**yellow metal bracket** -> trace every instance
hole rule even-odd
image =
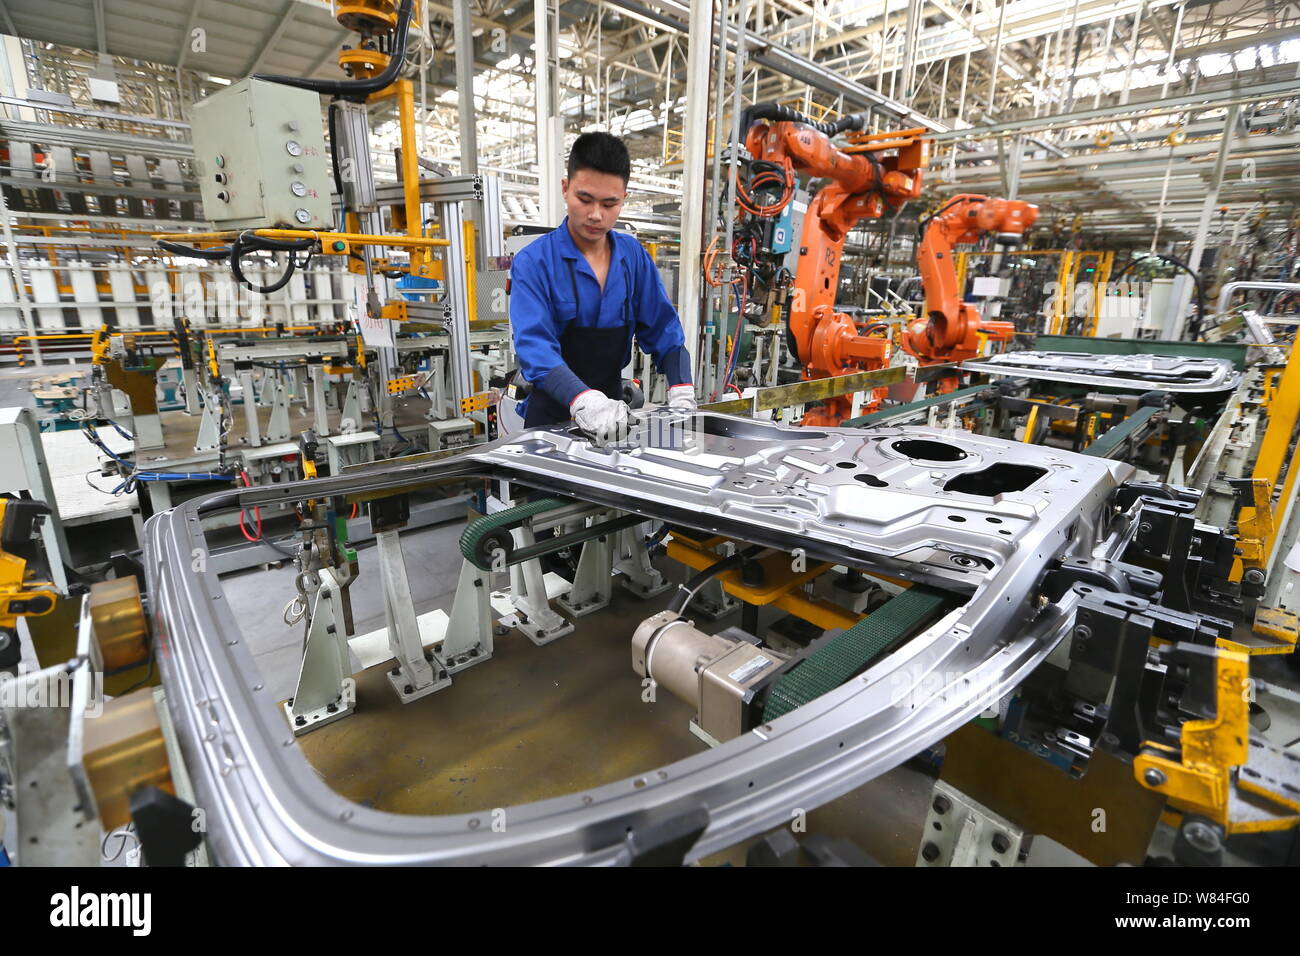
[[[1154,741],[1145,741],[1133,764],[1136,779],[1144,787],[1167,796],[1172,809],[1204,816],[1223,826],[1226,833],[1247,833],[1290,829],[1300,826],[1300,763],[1291,755],[1260,737],[1250,737],[1248,702],[1252,697],[1247,654],[1218,649],[1216,661],[1216,712],[1214,718],[1184,722],[1178,748]]]
[[[1265,478],[1252,478],[1250,486],[1252,502],[1251,506],[1242,508],[1238,521],[1238,542],[1242,564],[1251,567],[1263,567],[1267,560],[1267,547],[1273,536],[1275,529],[1274,514],[1271,502],[1273,483]]]
[[[461,414],[464,415],[483,410],[493,405],[496,398],[495,393],[488,391],[475,394],[461,400],[460,405]]]
[[[1219,649],[1216,664],[1216,713],[1212,719],[1189,721],[1182,725],[1179,749],[1153,741],[1143,741],[1143,752],[1134,758],[1133,767],[1136,778],[1144,787],[1164,794],[1179,808],[1205,816],[1226,827],[1229,823],[1229,800],[1232,787],[1231,770],[1246,763],[1248,747],[1248,656]]]
[[[743,585],[739,568],[724,572],[717,579],[725,591],[743,602],[759,606],[772,605],[824,629],[851,628],[861,617],[829,602],[807,597],[800,590],[804,585],[831,568],[831,564],[823,562],[806,563],[802,570],[796,570],[800,565],[788,554],[777,552],[758,559],[764,571],[762,586]],[[717,562],[721,556],[712,549],[725,542],[725,538],[717,537],[700,542],[673,536],[667,546],[668,557],[694,570],[702,570]]]
[[[387,392],[391,395],[397,395],[416,388],[420,383],[423,376],[419,375],[410,375],[396,378],[389,380],[386,384]]]
[[[1274,642],[1271,646],[1251,649],[1256,654],[1283,654],[1295,652],[1300,634],[1300,616],[1283,608],[1274,608],[1258,607],[1254,616],[1252,630],[1254,634]]]

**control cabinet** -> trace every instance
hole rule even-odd
[[[222,229],[284,228],[307,229],[332,229],[331,176],[322,127],[320,100],[317,93],[250,78],[245,79],[198,102],[193,109],[192,128],[195,172],[200,182],[205,217]]]

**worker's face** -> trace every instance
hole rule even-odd
[[[562,190],[565,200],[570,223],[577,234],[587,240],[600,240],[612,229],[620,213],[627,195],[626,185],[620,176],[581,168],[572,177],[562,180]]]

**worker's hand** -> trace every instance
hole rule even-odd
[[[671,410],[684,413],[694,413],[699,409],[695,396],[694,386],[689,383],[670,387],[667,392],[668,406]]]
[[[626,403],[610,398],[598,390],[590,389],[576,397],[570,406],[571,415],[580,429],[592,437],[600,444],[619,441],[626,437],[629,410]]]

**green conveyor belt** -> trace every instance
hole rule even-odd
[[[767,721],[777,718],[840,686],[867,667],[894,645],[926,624],[951,606],[952,595],[920,586],[913,586],[890,600],[820,648],[781,678],[769,692],[762,718]]]
[[[948,404],[990,389],[988,384],[969,387],[940,395],[933,396],[910,403],[891,407],[853,418],[848,419],[841,423],[840,427],[868,427],[886,422],[893,418],[929,408],[933,406]]]
[[[476,519],[467,526],[460,538],[460,549],[464,557],[472,562],[482,570],[491,570],[491,566],[479,563],[476,547],[479,541],[485,536],[496,529],[516,525],[531,517],[574,503],[570,500],[557,498],[544,498]]]
[[[1121,423],[1111,428],[1091,443],[1082,453],[1091,457],[1108,458],[1121,449],[1125,442],[1148,427],[1152,417],[1163,410],[1159,407],[1145,406],[1138,409]]]

